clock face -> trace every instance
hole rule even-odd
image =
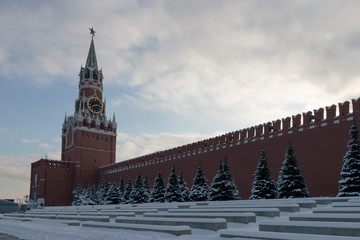
[[[97,97],[93,97],[89,99],[87,103],[88,107],[88,108],[91,112],[96,114],[101,113],[103,109],[103,105],[102,101],[98,98]]]

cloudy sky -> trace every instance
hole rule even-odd
[[[29,192],[30,164],[46,155],[52,159],[60,159],[60,140],[61,128],[65,113],[73,114],[81,64],[85,64],[91,38],[88,28],[93,26],[96,32],[95,45],[98,62],[104,73],[104,95],[107,100],[107,113],[115,112],[118,124],[117,153],[116,160],[120,161],[243,128],[360,97],[360,1],[303,0],[299,1],[263,0],[244,1],[234,0],[182,0],[166,1],[159,0],[69,1],[2,1],[0,11],[0,98],[1,102],[0,133],[0,198],[19,198]]]

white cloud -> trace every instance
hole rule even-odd
[[[61,160],[61,151],[59,148],[59,150],[55,152],[50,152],[45,154],[48,156],[48,159],[55,160]]]
[[[16,5],[6,5],[2,11],[3,20],[2,26],[7,33],[1,43],[7,51],[2,54],[0,71],[4,74],[15,74],[42,84],[66,75],[66,79],[72,79],[81,62],[84,63],[88,45],[84,43],[84,38],[89,37],[83,23],[94,22],[97,33],[95,38],[99,63],[104,69],[107,84],[119,84],[138,88],[137,94],[123,94],[117,99],[113,100],[116,106],[126,101],[135,101],[139,104],[173,111],[177,113],[200,112],[205,114],[209,111],[231,113],[227,108],[247,109],[260,94],[263,100],[281,108],[288,96],[308,102],[303,95],[309,95],[328,99],[335,95],[339,99],[360,95],[360,90],[354,91],[352,86],[360,80],[360,71],[356,63],[357,57],[360,53],[360,32],[358,28],[360,17],[357,13],[360,6],[358,2],[335,1],[325,6],[322,1],[294,1],[290,2],[274,1],[270,4],[263,1],[254,1],[250,3],[239,1],[184,1],[168,2],[152,1],[146,4],[129,1],[110,1],[106,4],[89,3],[65,1],[60,3],[37,6],[20,5],[15,7],[16,13],[7,10]],[[310,94],[299,91],[293,85],[305,89],[312,88]],[[263,102],[259,102],[259,112],[267,111]],[[89,14],[93,12],[106,12],[106,16]],[[23,21],[14,21],[20,14]],[[275,97],[274,90],[282,93]],[[50,15],[52,20],[44,22]],[[20,71],[18,65],[23,66]]]
[[[6,128],[0,128],[0,132],[7,132],[9,130]]]
[[[0,156],[0,198],[21,198],[25,195],[29,194],[30,179],[31,167],[31,163],[35,162],[46,156],[36,153],[32,153],[25,156]],[[50,152],[46,154],[49,159],[59,160],[61,155],[60,148],[57,152]]]
[[[165,150],[182,145],[187,144],[208,138],[213,137],[221,134],[217,132],[213,134],[205,135],[194,133],[184,133],[176,134],[170,133],[148,134],[143,134],[135,136],[120,132],[118,133],[117,154],[117,161],[127,160],[133,158],[144,155],[149,154],[153,152]]]
[[[58,144],[62,144],[61,143],[62,138],[58,136],[54,138],[53,137],[53,141]]]
[[[37,139],[27,139],[23,138],[22,140],[21,138],[21,143],[26,144],[37,143],[40,141]]]
[[[41,148],[48,149],[53,147],[49,144],[47,143],[40,143],[39,146]]]
[[[0,156],[0,165],[1,163],[0,172],[0,198],[21,198],[25,195],[29,194],[31,163],[39,160],[38,155],[36,154],[30,154],[27,156]]]

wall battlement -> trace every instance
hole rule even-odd
[[[37,168],[42,166],[47,168],[60,169],[69,169],[74,166],[77,162],[71,161],[58,160],[46,159],[41,159],[33,163],[32,164],[33,168]]]
[[[245,144],[249,144],[258,141],[266,141],[283,136],[290,135],[295,135],[299,133],[305,133],[317,128],[322,128],[346,121],[353,121],[354,117],[360,117],[360,98],[356,99],[352,99],[351,106],[349,100],[337,105],[333,105],[321,108],[284,118],[272,121],[247,128],[231,132],[211,138],[169,149],[149,154],[113,164],[100,167],[99,172],[100,176],[117,173],[131,169],[149,166],[179,159],[191,157],[195,155],[203,154],[227,148],[230,148]]]

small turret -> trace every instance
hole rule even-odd
[[[97,115],[95,121],[96,126],[100,126],[100,121],[101,123],[99,116],[100,115]]]
[[[62,127],[63,128],[67,127],[66,126],[67,120],[67,115],[65,111],[65,116],[64,121]]]
[[[88,123],[91,123],[91,118],[89,110],[87,108],[86,113],[86,119]]]
[[[78,121],[81,122],[83,121],[82,110],[81,108],[78,108],[77,117]]]
[[[113,128],[117,128],[117,123],[115,117],[115,111],[113,114],[112,126]]]
[[[106,120],[106,115],[105,111],[106,107],[106,99],[105,97],[103,104],[103,113],[105,117]]]

